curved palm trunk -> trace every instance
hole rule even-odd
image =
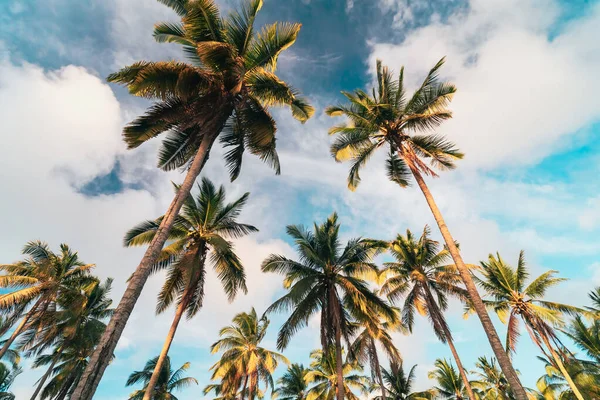
[[[501,368],[505,375],[517,400],[527,400],[527,395],[505,350],[493,325],[488,313],[469,271],[466,266],[452,237],[440,211],[419,170],[412,164],[408,162],[409,167],[427,202],[454,262],[465,285],[469,298],[473,304],[487,337]]]
[[[378,357],[376,346],[373,340],[371,342],[371,352],[373,356],[374,366],[376,371],[375,372],[377,376],[381,390],[382,398],[385,400],[387,400],[387,394],[383,381],[381,372],[381,368]]]
[[[39,383],[30,400],[35,400],[42,389],[46,381],[50,375],[53,369],[64,349],[64,346],[61,346],[60,350],[58,352],[55,356],[49,367],[45,373],[42,377]]]
[[[432,309],[433,313],[439,317],[437,318],[441,321],[440,325],[443,331],[445,340],[449,347],[454,358],[462,380],[470,400],[476,399],[467,375],[453,342],[453,338],[446,321],[432,294],[428,285],[424,284],[422,286],[426,292],[428,307]]]
[[[42,301],[41,297],[33,306],[23,318],[21,322],[10,337],[6,342],[0,351],[0,359],[2,359],[14,341],[22,332],[25,327],[32,316],[36,311]]]
[[[194,271],[194,275],[192,276],[188,285],[184,292],[180,303],[177,308],[174,318],[160,354],[143,398],[143,400],[151,400],[154,388],[157,385],[160,375],[162,369],[179,324],[183,314],[192,300],[195,289],[202,274],[202,270],[204,267],[204,263],[206,251],[206,247],[204,245],[201,250],[201,266]]]
[[[101,379],[103,374],[111,359],[114,351],[132,311],[150,274],[152,265],[156,262],[175,220],[196,179],[199,175],[215,140],[232,111],[227,110],[207,123],[205,134],[183,182],[164,216],[154,238],[150,244],[136,270],[130,279],[127,288],[85,370],[71,398],[73,400],[91,400]],[[218,103],[214,108],[219,109]]]
[[[578,400],[585,400],[578,388],[575,384],[570,375],[566,369],[560,357],[556,352],[548,340],[545,334],[539,334],[545,344],[557,365],[562,374],[566,380],[569,386]]]

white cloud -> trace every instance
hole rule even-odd
[[[443,77],[449,77],[459,88],[452,105],[455,117],[443,126],[440,132],[447,134],[466,154],[464,165],[486,168],[509,167],[536,162],[557,148],[563,148],[570,135],[600,118],[600,106],[595,100],[595,94],[600,88],[600,81],[592,78],[600,66],[597,42],[588,38],[599,36],[600,6],[592,7],[589,16],[579,19],[576,24],[567,25],[553,37],[549,30],[557,20],[559,8],[555,2],[549,0],[507,1],[489,1],[473,0],[465,10],[461,9],[449,17],[447,22],[434,22],[424,27],[408,32],[402,43],[373,43],[369,66],[373,67],[375,58],[381,58],[387,64],[396,69],[405,64],[412,85],[425,74],[425,68],[432,66],[440,57],[447,56],[447,64],[442,72]]]

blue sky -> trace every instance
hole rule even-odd
[[[417,232],[433,221],[420,194],[413,188],[403,190],[386,181],[380,158],[373,158],[356,193],[345,188],[347,165],[337,164],[329,158],[327,128],[336,122],[322,113],[325,106],[340,100],[339,91],[370,87],[375,58],[380,58],[396,70],[405,64],[408,84],[414,85],[441,56],[448,56],[443,75],[460,88],[453,103],[454,119],[440,128],[467,154],[459,169],[431,182],[431,188],[468,262],[477,262],[496,250],[512,263],[524,248],[533,274],[554,268],[571,280],[552,292],[551,298],[583,306],[587,292],[600,283],[600,180],[600,106],[598,102],[600,55],[600,5],[595,1],[515,0],[426,1],[422,0],[266,0],[258,23],[276,20],[300,21],[303,25],[298,41],[280,60],[280,75],[301,89],[318,109],[313,119],[304,126],[292,120],[286,110],[276,110],[282,175],[276,176],[257,160],[247,156],[242,177],[230,185],[217,148],[204,174],[226,185],[232,197],[247,191],[253,193],[243,217],[262,231],[236,244],[248,272],[250,293],[228,305],[217,284],[210,285],[204,310],[179,330],[172,353],[173,364],[192,363],[191,373],[203,386],[208,383],[208,367],[216,360],[206,351],[218,331],[236,313],[254,305],[261,313],[281,292],[281,278],[259,273],[261,260],[272,252],[294,255],[285,233],[285,224],[311,224],[339,211],[345,237],[366,236],[387,239],[408,228]],[[164,173],[155,168],[156,144],[127,152],[120,140],[121,127],[149,104],[131,97],[121,88],[104,83],[105,75],[138,59],[180,58],[177,47],[153,43],[150,33],[154,22],[176,18],[172,11],[153,0],[0,0],[0,117],[5,151],[0,164],[9,173],[0,175],[2,221],[12,229],[0,232],[0,263],[17,260],[21,246],[30,239],[44,239],[54,247],[64,241],[74,246],[85,261],[97,263],[96,274],[115,277],[114,298],[120,298],[125,280],[140,259],[143,250],[121,248],[122,233],[141,220],[163,214],[172,194],[169,181],[182,181],[179,173]],[[154,318],[154,299],[160,283],[159,275],[149,281],[96,398],[102,399],[124,398],[131,390],[123,386],[127,375],[158,352],[171,317],[170,312]],[[436,357],[450,357],[449,351],[435,340],[426,321],[418,322],[414,335],[396,339],[408,365],[418,363],[419,387],[428,386],[426,374]],[[460,304],[453,304],[448,317],[465,364],[471,366],[479,355],[492,355],[475,318],[463,321]],[[527,336],[523,336],[515,361],[526,385],[533,386],[543,369]],[[295,339],[285,354],[294,361],[307,362],[308,352],[319,344],[313,323]],[[15,383],[17,398],[26,397],[42,370],[26,371]],[[283,316],[273,316],[267,343],[272,345]],[[190,389],[179,398],[198,398],[198,390]],[[221,0],[224,9],[236,2]]]

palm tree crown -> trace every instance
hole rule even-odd
[[[377,90],[373,89],[372,96],[362,90],[356,90],[352,93],[342,92],[349,102],[345,105],[329,106],[326,111],[331,116],[346,116],[350,121],[330,128],[330,133],[339,135],[330,150],[337,162],[351,160],[352,164],[348,178],[348,187],[354,190],[360,182],[360,170],[377,149],[388,146],[389,154],[386,164],[388,176],[391,180],[402,186],[408,186],[410,173],[413,169],[426,175],[437,176],[435,172],[423,159],[428,160],[433,168],[449,169],[454,167],[454,161],[463,157],[454,145],[441,136],[427,133],[452,115],[447,106],[456,90],[455,86],[449,83],[439,83],[438,73],[445,60],[441,59],[430,71],[420,87],[408,99],[404,85],[404,68],[401,69],[398,79],[394,80],[391,71],[377,60]]]
[[[444,359],[437,359],[435,363],[435,369],[429,372],[428,377],[437,381],[437,385],[434,387],[435,393],[445,399],[454,400],[462,400],[467,398],[465,391],[465,386],[458,372],[452,363]]]
[[[167,278],[158,297],[157,313],[164,312],[174,301],[178,304],[187,298],[181,295],[189,288],[192,296],[186,308],[188,318],[193,317],[201,307],[204,295],[204,266],[207,252],[209,251],[210,259],[228,297],[233,301],[239,289],[246,293],[245,275],[243,267],[229,239],[241,237],[257,230],[254,226],[240,223],[236,220],[240,214],[250,194],[246,193],[234,202],[226,203],[226,194],[223,185],[217,189],[208,178],[203,178],[196,196],[188,196],[168,236],[170,242],[163,250],[154,271],[167,268]],[[126,233],[124,241],[126,246],[135,246],[147,244],[153,240],[164,215],[155,220],[142,222]]]
[[[172,393],[198,383],[196,379],[192,377],[185,377],[184,374],[190,368],[190,364],[188,361],[175,371],[171,368],[170,358],[168,356],[166,361],[163,365],[158,383],[153,390],[152,400],[178,400]],[[127,378],[126,386],[131,386],[140,383],[144,384],[144,388],[140,390],[136,390],[130,395],[129,400],[141,400],[146,390],[146,386],[151,378],[158,356],[147,362],[142,371],[135,371]]]
[[[58,298],[78,295],[78,289],[97,281],[88,273],[95,265],[85,263],[80,260],[77,253],[71,250],[67,244],[61,244],[59,253],[52,252],[46,243],[39,241],[34,241],[26,244],[22,252],[27,257],[23,260],[12,264],[0,265],[0,270],[6,273],[0,277],[0,288],[16,289],[0,296],[0,310],[6,314],[17,313],[24,318],[5,344],[0,354],[1,359],[17,336],[27,330],[34,335],[27,340],[28,343],[36,336],[36,332],[42,331],[49,326],[48,321],[49,311],[56,310]],[[17,318],[11,318],[11,322],[16,322]],[[29,311],[24,313],[29,306]]]
[[[248,313],[239,313],[234,317],[232,325],[221,329],[219,333],[221,338],[210,347],[213,354],[223,350],[220,360],[211,367],[213,374],[211,380],[221,380],[222,385],[220,389],[222,394],[228,394],[237,393],[241,386],[243,397],[253,400],[260,393],[259,383],[263,382],[266,388],[274,388],[274,383],[272,375],[280,363],[289,364],[288,360],[283,355],[260,346],[267,332],[269,321],[265,316],[259,318],[254,308]],[[210,390],[216,387],[212,386],[205,390]]]
[[[283,375],[277,382],[277,388],[273,393],[273,399],[284,400],[306,400],[307,396],[308,386],[306,379],[309,369],[306,369],[303,365],[294,363],[288,367],[287,371]]]
[[[295,118],[304,122],[315,112],[295,89],[275,75],[278,56],[295,42],[301,25],[296,23],[273,23],[258,30],[253,26],[257,15],[262,6],[262,0],[244,0],[238,11],[233,11],[223,19],[214,0],[160,0],[178,14],[181,19],[179,23],[160,23],[155,26],[154,37],[159,42],[177,43],[182,46],[188,61],[137,62],[109,76],[108,81],[127,85],[131,94],[158,100],[148,111],[125,128],[124,138],[129,148],[134,148],[167,131],[159,153],[159,167],[169,170],[186,165],[196,153],[204,137],[209,135],[213,138],[223,131],[221,141],[228,149],[225,158],[233,180],[240,174],[243,151],[248,150],[273,166],[279,174],[279,163],[275,148],[275,123],[268,111],[268,106],[289,106]]]
[[[307,382],[314,384],[308,391],[307,400],[315,400],[320,399],[331,400],[335,399],[338,392],[338,370],[336,356],[333,348],[327,351],[317,350],[311,352],[311,368],[306,377]],[[363,369],[358,363],[346,360],[342,365],[341,371],[344,388],[344,398],[350,400],[357,400],[360,398],[351,390],[355,390],[363,395],[367,394],[371,383],[367,376],[362,375]]]
[[[375,398],[374,400],[431,400],[433,396],[431,392],[427,391],[421,392],[413,392],[413,388],[415,381],[415,373],[416,365],[412,366],[408,373],[405,372],[402,361],[398,362],[392,361],[390,364],[390,369],[382,369],[383,379],[385,383],[387,397],[380,396]]]

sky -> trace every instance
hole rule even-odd
[[[175,367],[191,361],[190,373],[200,384],[177,395],[181,399],[201,399],[200,389],[210,382],[208,368],[218,359],[207,350],[235,314],[253,307],[261,314],[283,292],[281,276],[261,274],[260,262],[272,252],[294,257],[292,244],[285,234],[285,225],[321,222],[334,211],[339,212],[344,240],[357,236],[390,239],[408,229],[419,231],[435,224],[421,193],[414,187],[403,190],[385,178],[382,155],[373,157],[356,192],[346,190],[347,165],[335,163],[330,156],[327,129],[337,121],[323,114],[324,107],[341,101],[340,91],[371,87],[376,58],[397,71],[404,64],[407,85],[414,88],[436,61],[446,55],[442,76],[459,87],[451,106],[455,116],[438,130],[467,154],[458,169],[427,181],[467,262],[475,263],[498,251],[508,263],[515,264],[520,250],[524,250],[533,277],[551,268],[569,280],[551,291],[549,298],[579,306],[586,305],[588,292],[600,282],[600,105],[596,96],[600,89],[600,3],[593,1],[523,0],[266,0],[257,24],[279,20],[303,23],[297,43],[280,58],[278,75],[302,90],[316,108],[315,116],[304,126],[292,119],[288,110],[275,110],[282,174],[278,176],[252,156],[245,156],[243,174],[231,184],[217,147],[202,174],[227,188],[230,199],[249,191],[251,197],[240,219],[259,228],[260,232],[235,242],[247,272],[249,293],[229,304],[213,273],[209,275],[204,309],[192,320],[181,323],[170,354]],[[115,305],[123,292],[126,280],[140,260],[144,249],[123,249],[122,234],[137,223],[163,214],[172,198],[171,182],[182,182],[181,172],[164,173],[155,167],[158,141],[129,152],[121,140],[121,128],[150,104],[105,81],[106,75],[140,59],[158,60],[182,58],[177,46],[154,43],[150,33],[155,22],[177,19],[172,10],[153,0],[0,0],[0,133],[2,137],[0,216],[0,263],[18,261],[23,244],[39,238],[56,250],[61,242],[71,245],[85,262],[96,264],[95,273],[102,278],[113,277]],[[99,400],[125,398],[133,389],[124,387],[127,376],[159,352],[174,311],[154,316],[155,300],[163,276],[157,275],[148,281],[95,398]],[[395,336],[407,366],[418,364],[417,390],[430,386],[427,375],[436,358],[451,357],[449,350],[436,340],[426,319],[419,319],[411,336]],[[464,364],[471,369],[477,357],[493,355],[476,318],[462,319],[462,306],[453,302],[447,315]],[[533,387],[544,366],[535,358],[538,353],[524,332],[514,361],[526,386]],[[307,364],[309,351],[319,346],[316,318],[295,337],[284,353],[290,360]],[[26,398],[43,371],[26,369],[13,386],[17,398]],[[276,332],[286,315],[273,315],[265,345],[275,349]],[[237,2],[219,0],[224,12]],[[507,331],[494,317],[501,338]]]

